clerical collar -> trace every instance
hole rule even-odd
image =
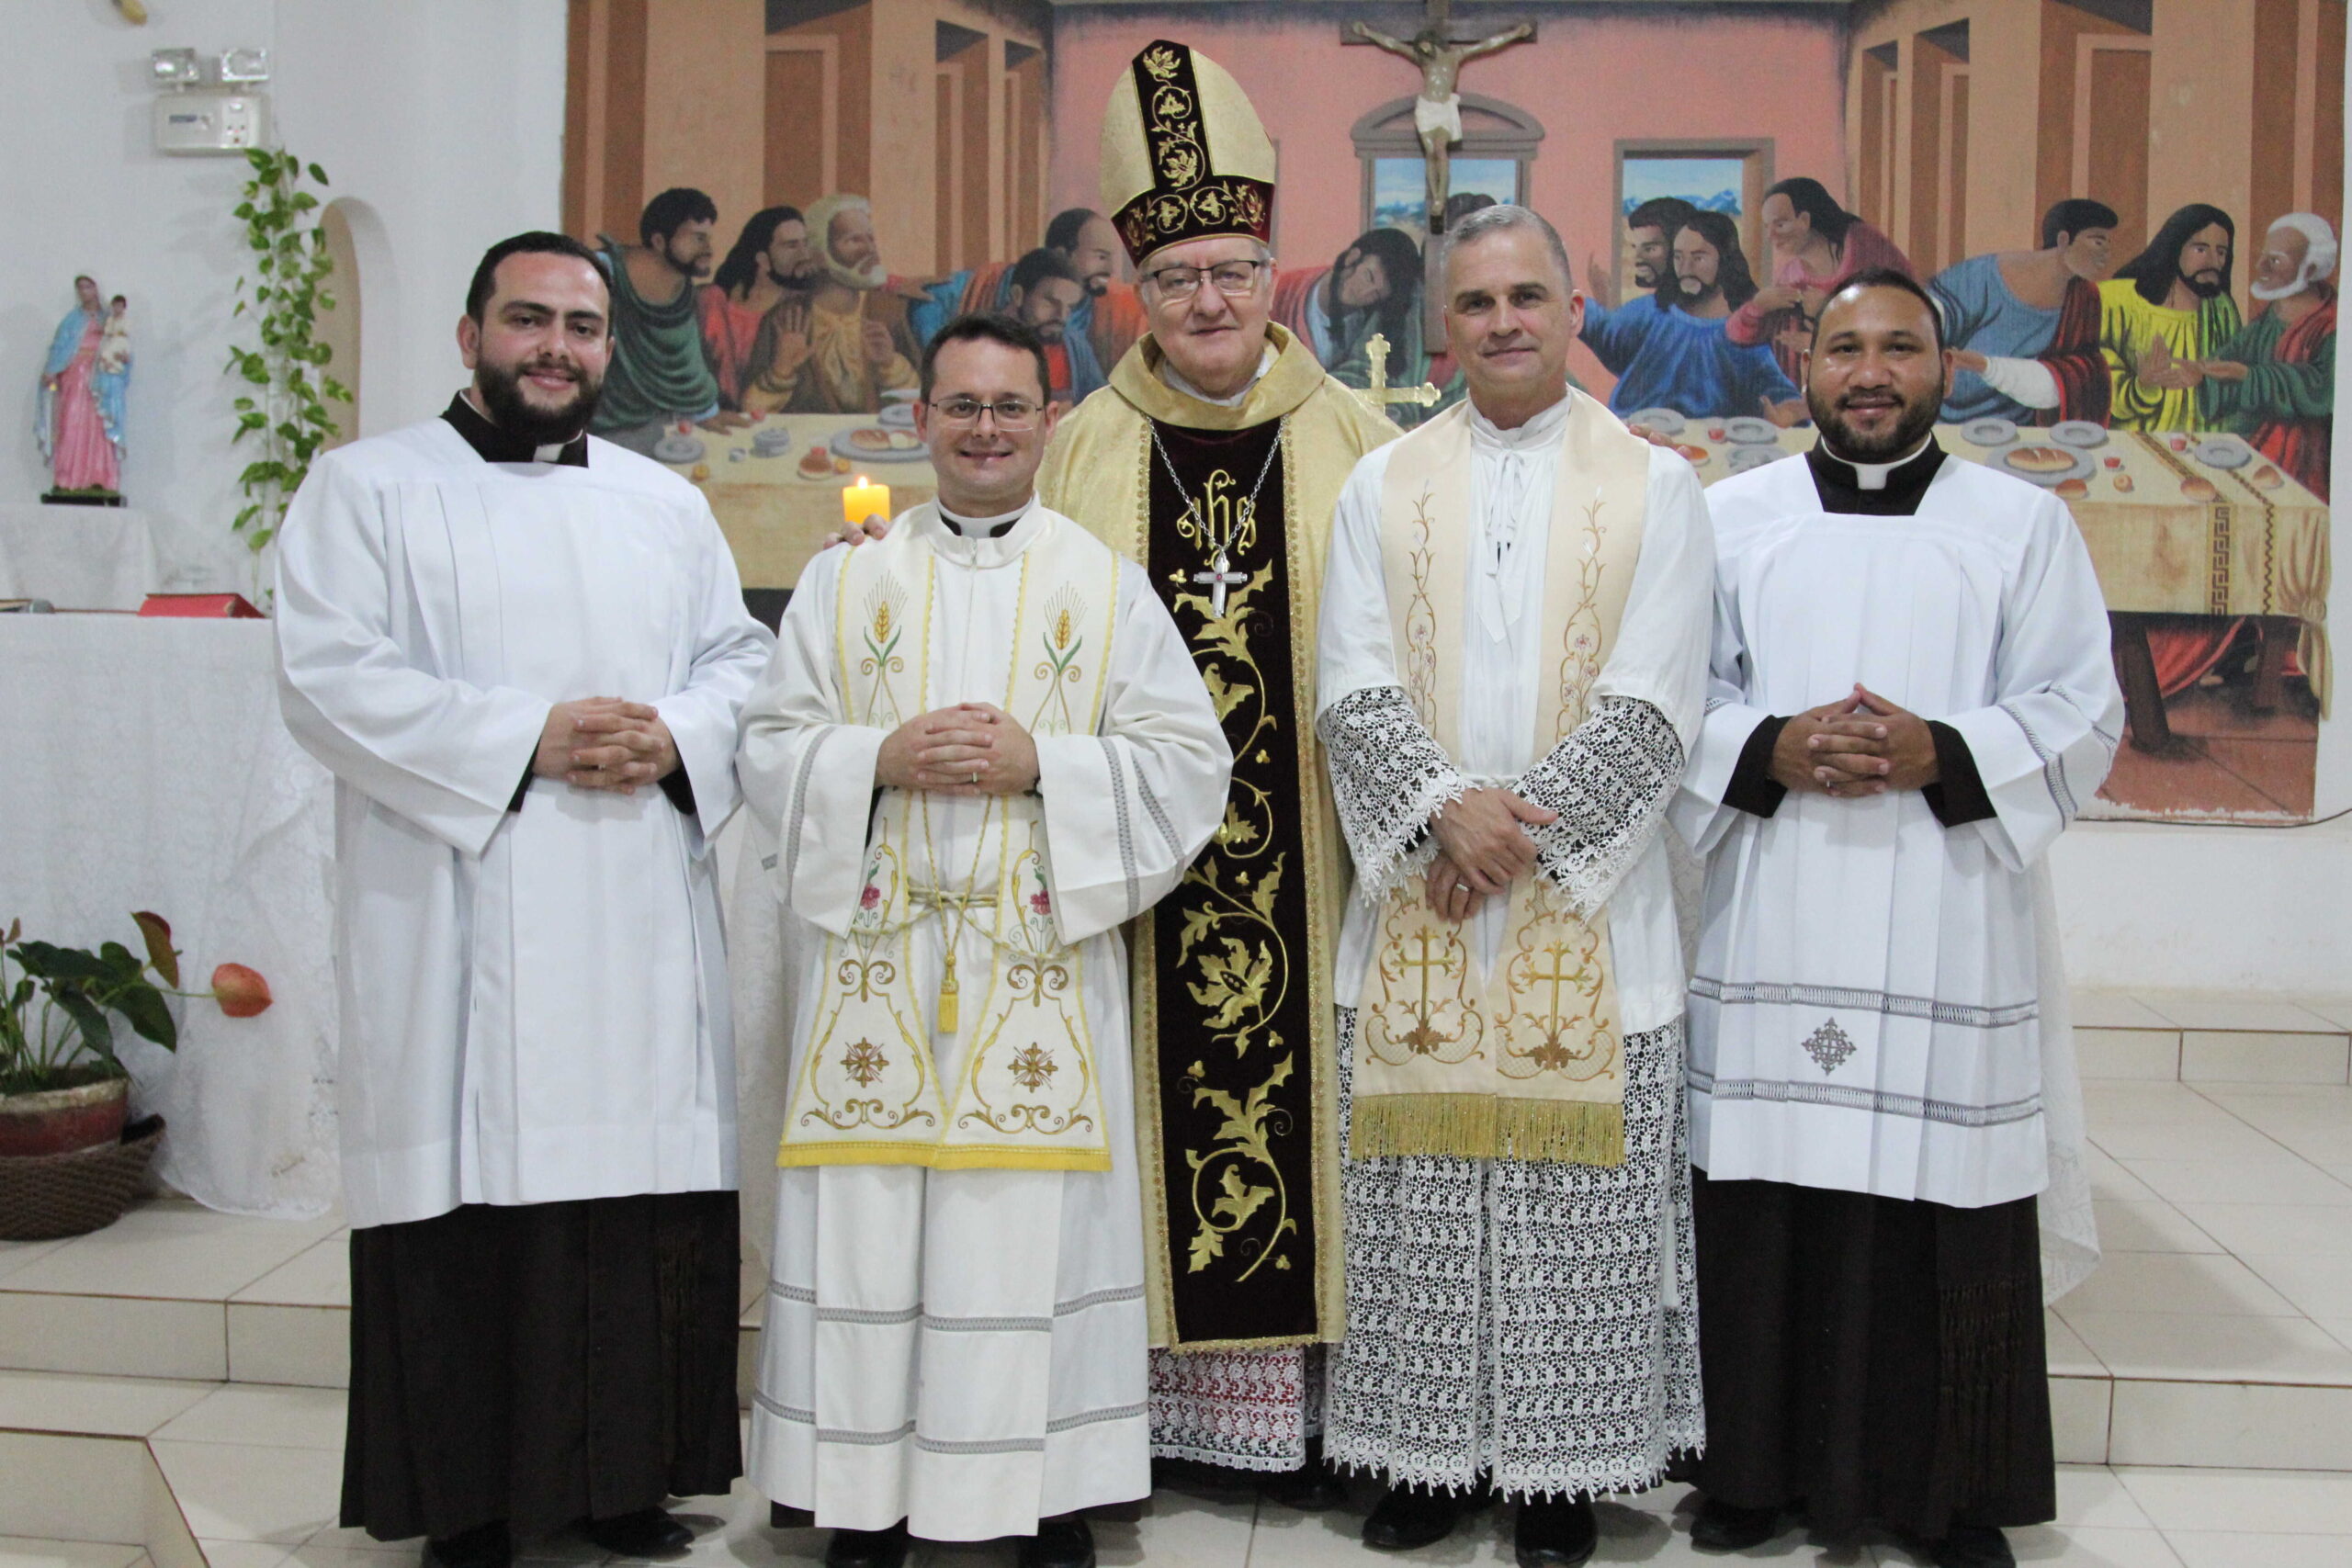
[[[1473,434],[1477,439],[1508,451],[1537,449],[1558,445],[1565,426],[1573,412],[1574,397],[1564,394],[1559,400],[1510,429],[1498,427],[1477,409],[1474,400],[1470,411]]]
[[[1171,360],[1163,354],[1158,365],[1159,375],[1170,388],[1185,396],[1214,406],[1227,408],[1237,407],[1245,400],[1260,380],[1272,368],[1280,355],[1270,341],[1263,351],[1256,370],[1245,385],[1228,396],[1214,396],[1198,389],[1176,369]]]
[[[950,531],[962,537],[985,536],[989,538],[1000,538],[1009,533],[1035,502],[1033,498],[1012,511],[988,517],[971,518],[951,512],[944,504],[938,505],[939,515]]]
[[[1912,515],[1947,456],[1930,434],[1913,454],[1892,464],[1858,465],[1831,455],[1820,440],[1805,456],[1823,507],[1827,512],[1876,515]]]
[[[467,442],[484,461],[495,463],[548,463],[561,466],[588,467],[587,437],[583,434],[566,443],[535,446],[494,424],[460,391],[441,415]]]

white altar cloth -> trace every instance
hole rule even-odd
[[[140,951],[130,911],[153,908],[172,923],[187,987],[200,990],[218,963],[243,962],[266,976],[277,1002],[257,1019],[230,1020],[209,999],[182,1002],[176,1057],[116,1027],[136,1084],[138,1107],[167,1117],[159,1175],[209,1207],[246,1213],[304,1218],[325,1212],[338,1195],[334,1089],[336,1013],[332,950],[333,797],[331,776],[296,746],[278,716],[273,628],[267,621],[0,615],[0,927],[20,915],[27,934],[81,947],[116,939]]]
[[[8,502],[0,505],[0,599],[28,597],[46,599],[60,609],[137,610],[146,593],[161,588],[161,569],[153,533],[146,514],[135,509]]]

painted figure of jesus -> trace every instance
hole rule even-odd
[[[1415,64],[1422,73],[1422,85],[1415,105],[1415,126],[1425,151],[1429,232],[1443,232],[1450,180],[1450,147],[1463,137],[1458,76],[1464,63],[1533,37],[1533,24],[1524,22],[1494,36],[1462,42],[1448,38],[1449,0],[1429,0],[1429,21],[1422,29],[1408,40],[1385,34],[1359,20],[1352,25],[1353,35]]]

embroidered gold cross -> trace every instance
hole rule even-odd
[[[1430,957],[1431,932],[1425,927],[1415,933],[1420,956],[1399,958],[1400,968],[1420,970],[1419,1006],[1413,1009],[1416,1026],[1404,1036],[1403,1043],[1417,1053],[1429,1053],[1450,1039],[1435,1031],[1430,1023],[1432,1009],[1428,971],[1434,968],[1450,974],[1455,964],[1452,957]]]
[[[1531,970],[1528,977],[1534,983],[1549,983],[1551,994],[1549,1016],[1555,1022],[1564,1016],[1561,1002],[1561,987],[1579,981],[1584,974],[1581,966],[1575,970],[1568,970],[1564,963],[1569,950],[1563,944],[1552,942],[1544,951],[1553,958],[1554,964],[1551,971]]]
[[[1438,389],[1426,381],[1419,387],[1390,389],[1386,380],[1386,363],[1391,348],[1384,334],[1375,333],[1364,344],[1368,365],[1368,387],[1358,393],[1374,412],[1385,417],[1388,404],[1402,403],[1427,407],[1438,401],[1442,394]]]

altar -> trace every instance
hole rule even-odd
[[[256,620],[143,619],[116,615],[0,615],[0,702],[15,739],[0,750],[0,925],[21,918],[26,935],[79,946],[137,940],[131,911],[154,910],[171,922],[186,983],[196,989],[220,962],[245,963],[268,979],[276,1003],[256,1018],[232,1021],[207,1000],[182,1001],[176,1055],[134,1038],[122,1047],[140,1111],[162,1111],[168,1123],[156,1174],[213,1209],[290,1218],[322,1214],[337,1198],[334,1083],[336,1020],[331,893],[334,808],[331,775],[298,747],[278,716],[273,625]]]
[[[146,594],[162,587],[158,551],[148,514],[137,509],[24,502],[0,502],[0,599],[40,598],[62,610],[136,610]]]

